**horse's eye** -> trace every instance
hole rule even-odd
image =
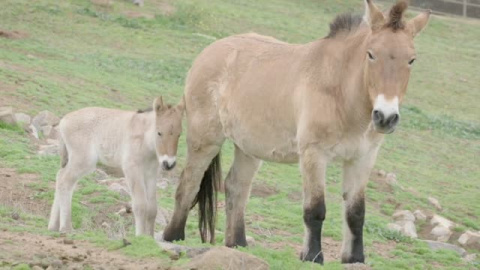
[[[375,58],[371,52],[369,51],[367,51],[368,56],[370,60],[375,60]]]
[[[158,136],[162,136],[162,133],[158,132]]]
[[[413,65],[413,63],[414,63],[416,59],[414,58],[412,59],[408,62],[409,65]]]

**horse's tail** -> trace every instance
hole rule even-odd
[[[59,144],[59,153],[61,160],[61,167],[64,169],[68,162],[68,152],[63,139],[60,135]]]
[[[217,205],[217,193],[222,179],[220,153],[218,153],[213,159],[204,174],[200,187],[200,189],[192,205],[192,209],[198,202],[199,208],[199,229],[202,242],[206,242],[208,233],[210,236],[210,243],[214,245],[215,239],[216,209]]]

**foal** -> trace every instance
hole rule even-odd
[[[81,109],[64,116],[59,125],[61,138],[60,142],[61,168],[57,174],[55,197],[51,211],[48,229],[54,231],[68,232],[72,230],[71,215],[71,206],[73,191],[78,180],[83,176],[94,171],[98,162],[114,168],[121,168],[125,176],[132,198],[136,235],[144,234],[153,236],[154,230],[154,223],[157,212],[156,193],[156,177],[158,169],[171,170],[175,165],[178,140],[182,131],[182,118],[184,110],[183,98],[178,106],[167,105],[163,103],[162,96],[154,100],[152,110],[136,112],[94,107]]]

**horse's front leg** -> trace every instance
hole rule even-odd
[[[135,232],[136,236],[143,235],[150,235],[146,228],[147,212],[148,208],[147,189],[144,179],[144,173],[143,168],[138,168],[138,163],[132,162],[133,163],[125,164],[123,167],[124,174],[131,193],[132,205],[134,217],[135,225]]]
[[[154,235],[155,224],[155,220],[157,215],[157,176],[158,166],[150,166],[145,172],[145,181],[147,200],[147,206],[145,219],[145,223],[146,233],[152,236]]]
[[[327,163],[325,158],[322,154],[321,150],[315,147],[310,147],[301,153],[300,158],[300,166],[303,179],[303,194],[304,198],[303,207],[303,215],[305,226],[305,234],[303,251],[300,256],[303,261],[312,261],[318,263],[323,264],[323,256],[321,244],[321,232],[326,213],[325,200],[325,181],[326,167]]]
[[[363,229],[365,213],[365,188],[367,184],[371,170],[375,162],[377,149],[376,149],[366,155],[354,160],[346,161],[345,160],[343,170],[344,175],[343,188],[344,210],[343,235],[342,254],[342,263],[363,263],[365,259],[364,255],[363,240]]]

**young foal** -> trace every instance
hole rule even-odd
[[[72,231],[71,216],[71,203],[74,188],[79,178],[95,170],[97,162],[123,170],[132,198],[136,235],[144,234],[153,236],[155,219],[157,212],[156,189],[156,177],[159,167],[169,171],[175,166],[178,140],[182,130],[182,119],[184,108],[183,101],[177,106],[165,105],[161,97],[154,100],[152,111],[136,112],[102,108],[86,108],[70,113],[63,117],[59,125],[61,138],[61,168],[57,174],[55,196],[51,212],[48,228],[54,231]]]
[[[302,45],[291,45],[271,38],[253,34],[234,36],[217,41],[205,49],[196,59],[188,75],[185,90],[185,99],[187,111],[187,131],[188,159],[177,190],[174,214],[164,233],[164,239],[169,241],[183,239],[188,213],[194,202],[200,203],[200,228],[202,239],[206,239],[207,229],[213,239],[215,220],[215,183],[220,177],[218,154],[225,139],[229,139],[235,143],[234,163],[225,180],[227,225],[224,242],[228,246],[246,246],[244,213],[253,178],[263,160],[285,163],[299,163],[303,179],[305,239],[301,259],[322,263],[321,232],[326,213],[325,200],[325,178],[327,163],[334,159],[343,160],[344,235],[342,253],[342,263],[364,262],[363,241],[363,228],[365,212],[364,194],[366,185],[384,135],[393,132],[399,120],[399,105],[403,100],[415,55],[413,39],[427,24],[430,12],[422,13],[406,23],[402,18],[407,5],[404,1],[395,4],[386,18],[370,0],[365,0],[366,8],[364,17],[340,16],[332,23],[330,33],[326,38]]]

